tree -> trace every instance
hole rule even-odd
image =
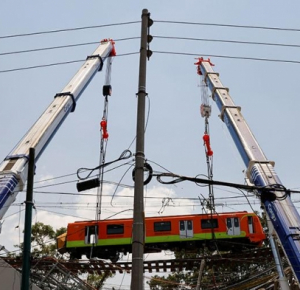
[[[153,276],[149,282],[147,282],[151,290],[156,290],[195,289],[197,282],[201,260],[205,259],[206,263],[202,274],[201,285],[202,289],[230,289],[231,285],[239,284],[248,279],[250,280],[259,273],[266,275],[277,272],[272,261],[272,256],[261,256],[254,258],[255,254],[258,250],[254,248],[255,249],[237,253],[214,253],[214,255],[206,251],[204,255],[199,253],[190,253],[185,256],[183,251],[179,252],[180,253],[175,252],[175,256],[179,259],[191,258],[199,260],[198,266],[189,270],[183,270],[179,269],[174,271],[167,276],[161,277],[157,275]]]
[[[41,222],[37,222],[32,226],[31,239],[31,252],[33,258],[40,258],[46,256],[54,257],[57,258],[62,256],[56,252],[56,238],[67,231],[66,227],[62,227],[56,230],[54,230],[52,226],[45,224]],[[105,271],[100,275],[95,272],[87,276],[87,282],[92,286],[98,290],[102,289],[103,284],[105,283],[106,279],[112,276],[112,273],[109,271]],[[19,245],[14,246],[23,250],[23,242]],[[64,278],[57,276],[57,281]],[[22,256],[22,250],[21,253]]]
[[[45,224],[41,222],[37,222],[32,226],[31,239],[31,248],[32,256],[36,257],[47,256],[52,256],[56,257],[57,256],[56,247],[56,237],[57,237],[68,230],[64,227],[62,227],[56,230],[54,230],[52,226],[49,225],[45,225]],[[15,247],[20,248],[22,251],[24,245],[22,242],[20,245],[15,245]]]
[[[90,274],[88,275],[87,279],[87,283],[91,285],[97,289],[98,290],[102,289],[102,287],[107,278],[112,277],[112,275],[111,271],[107,270],[102,274],[100,275],[95,272],[96,273]]]
[[[149,282],[147,282],[151,290],[167,290],[182,289],[182,284],[186,287],[190,286],[195,285],[198,277],[198,269],[194,269],[190,271],[177,270],[170,274],[166,278],[165,276],[161,277],[157,275],[154,275]],[[191,252],[187,252],[184,250],[174,252],[175,258],[177,259],[198,258],[204,254],[208,250],[203,248],[200,253]]]

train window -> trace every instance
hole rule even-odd
[[[185,230],[185,226],[184,221],[180,221],[180,231],[184,231]]]
[[[98,239],[98,226],[96,226],[92,225],[94,226],[89,226],[85,227],[85,243],[88,244],[96,244]]]
[[[251,225],[253,224],[253,220],[252,216],[248,216],[248,224]]]
[[[253,233],[256,231],[254,230],[253,217],[252,216],[248,216],[248,225],[249,233]]]
[[[113,224],[111,225],[107,225],[107,234],[123,234],[124,232],[124,225],[122,224]]]
[[[204,229],[218,228],[218,220],[216,219],[201,219],[201,228]]]
[[[193,230],[193,225],[191,220],[188,220],[187,223],[187,230]]]
[[[239,227],[239,219],[238,218],[234,218],[234,225],[235,227]]]
[[[169,221],[165,221],[167,222],[154,222],[154,230],[155,232],[166,231],[171,231],[171,222]]]
[[[231,218],[227,218],[227,228],[232,228],[232,225]]]

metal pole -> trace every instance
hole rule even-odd
[[[274,230],[273,224],[272,223],[266,210],[265,212],[267,220],[267,223],[269,231],[268,236],[271,248],[275,262],[277,271],[278,273],[278,280],[280,287],[280,289],[285,290],[289,290],[290,288],[288,284],[288,281],[286,277],[284,272],[283,267],[278,248],[276,244],[273,236]]]
[[[201,262],[198,276],[196,290],[200,290],[202,275],[205,264],[205,260],[203,259],[202,258]]]
[[[33,196],[33,184],[34,180],[35,162],[35,149],[30,147],[29,152],[28,177],[27,182],[27,191],[25,205],[26,203],[25,212],[25,216],[24,237],[23,260],[22,269],[22,273],[21,290],[29,290],[30,282],[30,266],[31,244],[31,230],[32,218]]]
[[[136,142],[135,165],[135,176],[134,199],[133,227],[132,242],[132,269],[131,290],[140,290],[144,289],[143,273],[144,267],[143,261],[144,247],[144,203],[143,199],[144,175],[144,160],[145,162],[144,148],[145,112],[146,84],[147,38],[149,13],[147,9],[143,9],[142,13],[141,34],[140,62],[139,73],[139,80],[137,98],[138,96],[137,109],[137,121]]]

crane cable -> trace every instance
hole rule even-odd
[[[200,75],[201,99],[201,101],[200,112],[205,121],[203,140],[204,144],[206,159],[208,175],[208,179],[211,180],[213,179],[213,152],[210,145],[209,124],[209,118],[211,114],[211,107],[209,103],[209,98],[208,87],[206,83],[205,77],[203,76],[201,72],[200,67],[201,62],[206,61],[202,59],[204,58],[198,58],[198,62],[194,63],[197,65],[197,74]],[[208,208],[212,211],[210,212],[215,211],[213,187],[210,183],[209,188],[209,203]],[[210,60],[207,61],[210,62]]]
[[[108,110],[108,98],[111,94],[111,69],[113,58],[109,57],[107,62],[105,79],[105,83],[103,87],[104,105],[102,119],[100,123],[100,130],[101,134],[100,147],[99,170],[97,176],[99,180],[99,186],[97,189],[97,198],[96,211],[96,215],[95,220],[101,220],[101,214],[102,196],[103,190],[104,170],[105,158],[106,154],[108,139],[109,135],[107,130]]]
[[[205,128],[203,138],[205,150],[206,160],[207,166],[208,178],[209,180],[213,180],[213,152],[211,149],[210,145],[209,124],[208,120],[209,116],[205,116]],[[213,218],[213,214],[216,213],[215,209],[213,185],[209,183],[208,187],[209,191],[209,204],[207,204],[207,206],[210,211],[211,227],[212,239],[217,249],[217,245],[215,242],[215,235],[214,228],[215,224]]]
[[[209,180],[213,180],[213,151],[211,150],[210,143],[209,126],[208,117],[205,117],[205,129],[203,137],[204,144],[205,150],[206,160],[207,166],[208,178]],[[215,211],[214,196],[213,189],[213,185],[211,184],[207,187],[209,187],[209,202],[210,204],[208,206],[211,211]]]
[[[202,58],[198,58],[198,62],[194,63],[197,65],[197,74],[200,75],[201,98],[201,102],[200,111],[201,115],[204,119],[204,133],[203,138],[207,167],[207,175],[209,180],[213,181],[213,152],[210,145],[209,124],[209,118],[211,114],[211,107],[209,103],[209,97],[208,88],[205,77],[201,72],[200,67],[201,62],[206,61]],[[212,240],[214,241],[215,239],[213,213],[215,213],[214,194],[213,187],[212,183],[208,185],[209,191],[209,203],[205,205],[210,210],[211,220],[211,224]],[[209,58],[207,61],[210,62]]]

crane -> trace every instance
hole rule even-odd
[[[300,216],[291,200],[290,193],[283,185],[274,169],[275,163],[267,159],[241,113],[241,107],[235,105],[229,93],[229,89],[222,84],[219,78],[219,74],[214,71],[210,59],[206,60],[200,57],[196,63],[198,74],[203,75],[206,83],[211,91],[212,97],[221,113],[220,117],[226,125],[247,169],[246,176],[250,183],[266,189],[257,192],[259,196],[280,244],[293,271],[295,278],[300,282]]]
[[[0,164],[0,232],[3,222],[3,218],[7,210],[15,200],[18,192],[23,190],[25,184],[27,179],[27,172],[29,153],[30,148],[35,148],[35,162],[37,161],[59,128],[70,112],[74,112],[77,101],[84,90],[97,72],[102,70],[103,64],[106,59],[116,55],[113,39],[103,39],[93,54],[89,55],[84,63],[78,71],[62,91],[56,94],[52,102],[22,139]],[[103,90],[111,89],[110,86],[105,85]]]

